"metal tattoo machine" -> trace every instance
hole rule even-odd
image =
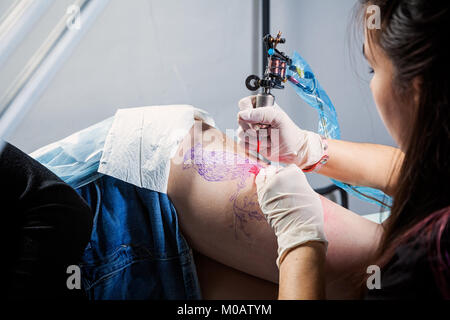
[[[311,68],[304,58],[296,52],[290,57],[277,49],[277,46],[286,42],[279,32],[275,38],[268,34],[263,39],[265,52],[267,55],[267,65],[262,78],[255,75],[250,75],[246,80],[246,87],[253,92],[262,89],[257,95],[255,106],[257,108],[261,107],[274,106],[275,102],[275,98],[271,92],[272,89],[284,89],[284,83],[289,82],[301,99],[312,107],[317,110],[319,117],[319,122],[318,133],[326,138],[333,139],[340,139],[340,130],[336,111],[330,99],[320,84]],[[335,184],[350,193],[363,200],[387,207],[392,203],[392,199],[379,190],[367,187],[349,185],[345,183],[332,179]],[[263,129],[267,129],[268,125],[256,124],[252,128],[256,130]]]
[[[264,37],[263,41],[265,48],[265,52],[267,52],[267,65],[262,78],[261,78],[256,75],[250,75],[246,80],[246,87],[252,91],[256,91],[261,88],[262,90],[256,97],[256,108],[261,107],[273,106],[275,102],[275,98],[270,91],[273,89],[284,89],[284,84],[287,80],[287,67],[291,64],[291,60],[284,52],[280,52],[277,48],[277,44],[285,44],[285,39],[281,37],[281,32],[279,32],[275,38],[269,34]]]

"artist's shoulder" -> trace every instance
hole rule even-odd
[[[449,258],[450,254],[450,207],[435,211],[411,229],[404,241],[397,245],[391,258],[387,264],[381,269],[381,290],[370,290],[367,294],[366,299],[435,299],[450,298],[450,262]]]
[[[397,248],[396,253],[398,260],[405,269],[410,271],[412,276],[412,280],[427,288],[429,292],[437,292],[440,297],[450,298],[450,206],[436,211],[429,215],[420,226],[407,242]]]

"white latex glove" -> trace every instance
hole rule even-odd
[[[248,149],[259,153],[271,161],[289,164],[295,164],[302,169],[308,168],[320,161],[324,154],[324,144],[321,137],[316,133],[300,129],[277,104],[273,107],[254,108],[255,96],[250,96],[239,101],[239,107],[241,111],[238,114],[239,129],[237,134],[239,143]],[[271,127],[268,129],[261,129],[257,131],[253,128],[253,124],[266,124]],[[260,145],[258,150],[258,140]]]
[[[277,266],[279,267],[280,262],[288,251],[300,245],[310,241],[315,241],[324,242],[327,247],[328,243],[324,231],[324,224],[322,203],[319,196],[310,186],[304,174],[296,165],[291,165],[284,168],[278,168],[271,166],[261,170],[257,176],[255,181],[257,188],[258,199],[261,209],[269,224],[274,231],[278,242],[278,251]]]

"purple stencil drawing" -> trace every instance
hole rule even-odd
[[[253,175],[250,172],[250,169],[255,166],[261,167],[257,162],[241,156],[237,154],[225,151],[210,151],[204,150],[201,144],[197,144],[184,155],[183,170],[194,168],[200,176],[207,181],[216,182],[230,181],[237,180],[237,191],[230,197],[229,201],[233,202],[233,210],[237,223],[234,227],[239,227],[246,236],[251,236],[245,230],[245,224],[251,219],[261,220],[265,218],[258,212],[257,208],[259,207],[256,194],[238,199],[239,193],[246,185],[246,179]]]

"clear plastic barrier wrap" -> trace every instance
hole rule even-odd
[[[106,138],[113,121],[115,117],[111,117],[90,127],[75,133],[66,138],[43,147],[29,155],[45,166],[73,188],[79,188],[95,180],[103,174],[97,172],[102,154]]]

